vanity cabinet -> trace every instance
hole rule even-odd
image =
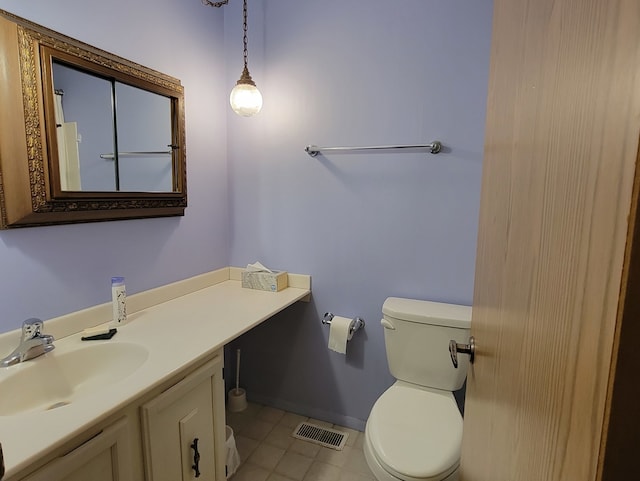
[[[182,381],[141,407],[146,479],[150,481],[167,481],[199,479],[203,481],[213,481],[224,478],[224,466],[219,466],[216,460],[216,442],[214,435],[216,428],[224,432],[224,425],[217,426],[215,411],[216,403],[214,399],[222,389],[222,381],[220,373],[220,360],[218,358],[209,362],[188,376]]]
[[[17,379],[34,387],[46,387],[57,378],[48,374],[66,376],[65,370],[69,367],[69,387],[81,386],[70,399],[59,396],[53,390],[38,394],[47,400],[42,405],[54,408],[46,411],[26,408],[14,415],[0,416],[0,439],[4,453],[6,472],[3,481],[75,480],[79,477],[88,481],[117,478],[121,481],[148,481],[161,479],[170,472],[173,481],[194,480],[196,472],[191,469],[194,452],[191,445],[198,436],[201,479],[226,481],[225,394],[223,377],[223,346],[296,302],[310,300],[311,276],[288,274],[288,289],[270,293],[241,287],[241,269],[228,267],[135,295],[130,298],[134,322],[128,323],[114,340],[83,342],[77,328],[110,315],[102,305],[48,321],[51,331],[59,339],[50,361],[60,358],[60,363],[34,359],[21,369],[27,374],[35,373],[48,379],[44,386],[25,376]],[[19,332],[0,334],[0,350],[13,349]],[[120,433],[104,448],[93,450],[99,440],[108,438],[111,432]],[[0,384],[13,387],[5,381],[14,375],[12,369],[0,372]],[[92,466],[102,465],[98,473],[84,474],[89,459]],[[96,368],[93,379],[82,377],[87,370]],[[74,455],[85,450],[92,452],[86,456]],[[139,354],[144,351],[146,355],[140,365]],[[68,465],[66,470],[53,468]]]
[[[34,472],[32,468],[2,481],[168,481],[224,481],[226,456],[225,429],[224,386],[222,376],[223,356],[219,349],[214,355],[195,363],[136,399],[109,417],[87,428],[85,432],[42,458]],[[199,477],[194,468],[197,464]]]
[[[122,418],[114,424],[103,430],[78,446],[77,448],[50,462],[22,481],[132,481],[129,439],[126,418]]]

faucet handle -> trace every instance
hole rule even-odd
[[[30,318],[22,322],[22,341],[35,338],[41,336],[43,325],[43,321],[39,319],[35,318]]]

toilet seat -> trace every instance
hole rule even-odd
[[[400,381],[398,381],[381,395],[373,407],[366,426],[366,439],[369,451],[382,468],[395,478],[410,481],[442,481],[458,468],[462,439],[462,418],[451,392],[426,388]]]

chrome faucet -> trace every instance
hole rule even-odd
[[[51,351],[55,348],[53,343],[55,337],[42,333],[43,321],[35,318],[26,319],[22,324],[22,334],[20,343],[14,351],[6,357],[0,361],[0,367],[7,367],[25,361],[29,360]]]

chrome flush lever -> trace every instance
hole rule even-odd
[[[449,347],[450,354],[451,358],[454,368],[458,368],[458,353],[469,354],[470,358],[470,363],[474,363],[475,351],[475,340],[472,335],[469,340],[469,344],[459,344],[454,340],[450,340]]]

